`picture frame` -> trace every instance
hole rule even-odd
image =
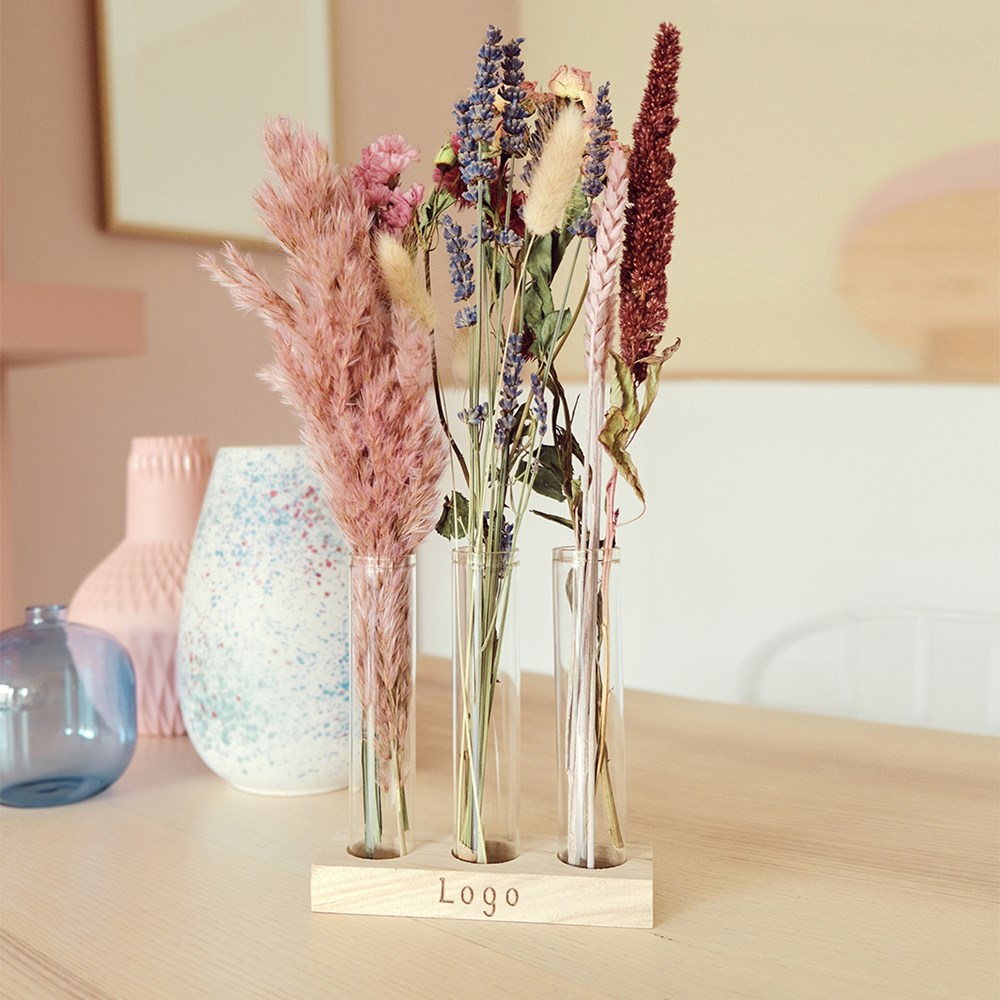
[[[251,195],[266,174],[262,137],[266,119],[283,115],[305,124],[333,148],[334,134],[333,12],[330,0],[174,0],[169,4],[137,4],[130,0],[96,0],[96,26],[104,185],[104,225],[110,232],[218,243],[221,239],[236,239],[245,244],[264,244],[265,237]]]

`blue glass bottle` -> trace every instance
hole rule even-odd
[[[55,806],[81,801],[104,790],[122,775],[133,755],[136,738],[135,674],[127,652],[115,638],[99,629],[67,622],[63,605],[42,605],[27,607],[25,625],[0,632],[0,804],[23,807]]]

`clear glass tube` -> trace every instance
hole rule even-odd
[[[482,864],[511,860],[519,854],[520,742],[520,684],[517,625],[513,590],[517,561],[515,552],[471,553],[463,547],[453,553],[454,634],[453,639],[453,740],[455,819],[454,855],[461,860]]]
[[[581,868],[615,867],[627,859],[625,836],[626,790],[622,672],[620,648],[619,550],[609,554],[566,547],[553,550],[553,593],[556,681],[558,802],[560,823],[559,855],[564,862]]]
[[[415,773],[415,729],[414,706],[415,674],[415,556],[395,560],[351,556],[351,667],[350,854],[365,858],[401,857],[413,850],[413,789]]]

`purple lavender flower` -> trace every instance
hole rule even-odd
[[[534,126],[526,138],[526,146],[528,157],[522,169],[522,179],[524,183],[530,185],[533,171],[541,154],[545,139],[556,119],[556,102],[549,102],[538,107]]]
[[[499,95],[504,102],[502,115],[503,131],[500,141],[500,150],[514,157],[524,156],[527,147],[525,135],[528,113],[524,105],[524,91],[521,85],[524,81],[523,62],[520,58],[521,46],[523,37],[507,41],[503,46],[503,82],[499,90]]]
[[[520,248],[523,244],[523,237],[511,228],[506,228],[497,232],[495,238],[497,245],[501,247],[506,247],[514,249]]]
[[[500,544],[500,548],[501,552],[506,553],[510,552],[513,541],[513,523],[503,518],[501,527]]]
[[[547,427],[547,403],[544,397],[544,385],[536,372],[531,372],[530,379],[532,400],[531,411],[539,427],[539,435],[544,437]]]
[[[498,551],[503,554],[508,554],[512,548],[513,540],[513,523],[507,520],[501,511],[499,515],[500,523],[499,542]],[[483,515],[483,523],[484,533],[488,538],[490,531],[490,526],[495,513],[487,510]],[[501,572],[505,571],[507,564],[506,559],[500,563],[498,568]]]
[[[483,156],[483,146],[491,142],[494,136],[494,104],[500,82],[500,70],[503,54],[500,44],[503,34],[491,24],[487,30],[485,42],[480,49],[473,89],[469,97],[458,101],[455,106],[455,115],[458,126],[457,134],[459,142],[458,159],[462,178],[467,188],[463,195],[466,200],[474,202],[478,199],[478,185],[480,181],[492,181],[496,176],[496,164]]]
[[[497,408],[497,417],[494,435],[495,444],[502,447],[508,443],[513,428],[514,417],[519,401],[521,386],[521,374],[524,362],[522,351],[522,335],[518,332],[513,332],[508,338],[502,375],[502,383]]]
[[[596,237],[597,227],[591,209],[589,207],[586,211],[571,222],[565,229],[570,235],[584,237],[592,239]]]
[[[478,426],[484,421],[488,411],[487,403],[481,403],[476,406],[459,411],[457,415],[460,420],[468,425],[474,426]]]
[[[592,116],[582,171],[583,175],[581,186],[582,193],[591,201],[599,197],[603,190],[606,180],[606,161],[609,154],[613,123],[612,109],[609,97],[610,84],[606,83],[597,90],[595,109]],[[596,226],[588,203],[588,208],[567,227],[571,234],[592,238],[596,237]]]
[[[596,198],[602,193],[605,182],[605,164],[610,151],[613,123],[612,107],[609,98],[610,83],[606,83],[598,88],[595,107],[591,122],[583,169],[584,178],[582,184],[583,193],[592,198]]]
[[[461,228],[448,214],[443,218],[445,243],[449,258],[449,267],[450,277],[454,290],[454,302],[466,301],[474,295],[476,289],[473,265],[468,249],[475,244],[475,233],[465,237]]]
[[[484,217],[480,225],[473,226],[470,232],[484,245],[495,242],[496,234],[490,223],[488,218]]]
[[[476,306],[464,307],[455,314],[455,325],[456,329],[461,329],[474,326],[478,323],[478,315]]]
[[[506,228],[494,229],[488,219],[484,218],[481,226],[473,228],[473,232],[478,234],[482,244],[493,243],[500,247],[519,248],[523,243],[523,238],[513,228]]]

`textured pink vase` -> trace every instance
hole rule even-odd
[[[69,621],[92,625],[113,634],[128,650],[135,668],[138,732],[143,735],[182,735],[185,730],[177,696],[176,647],[186,568],[212,463],[205,438],[178,436],[134,438],[128,460],[126,525],[125,538],[84,580],[69,604]]]

